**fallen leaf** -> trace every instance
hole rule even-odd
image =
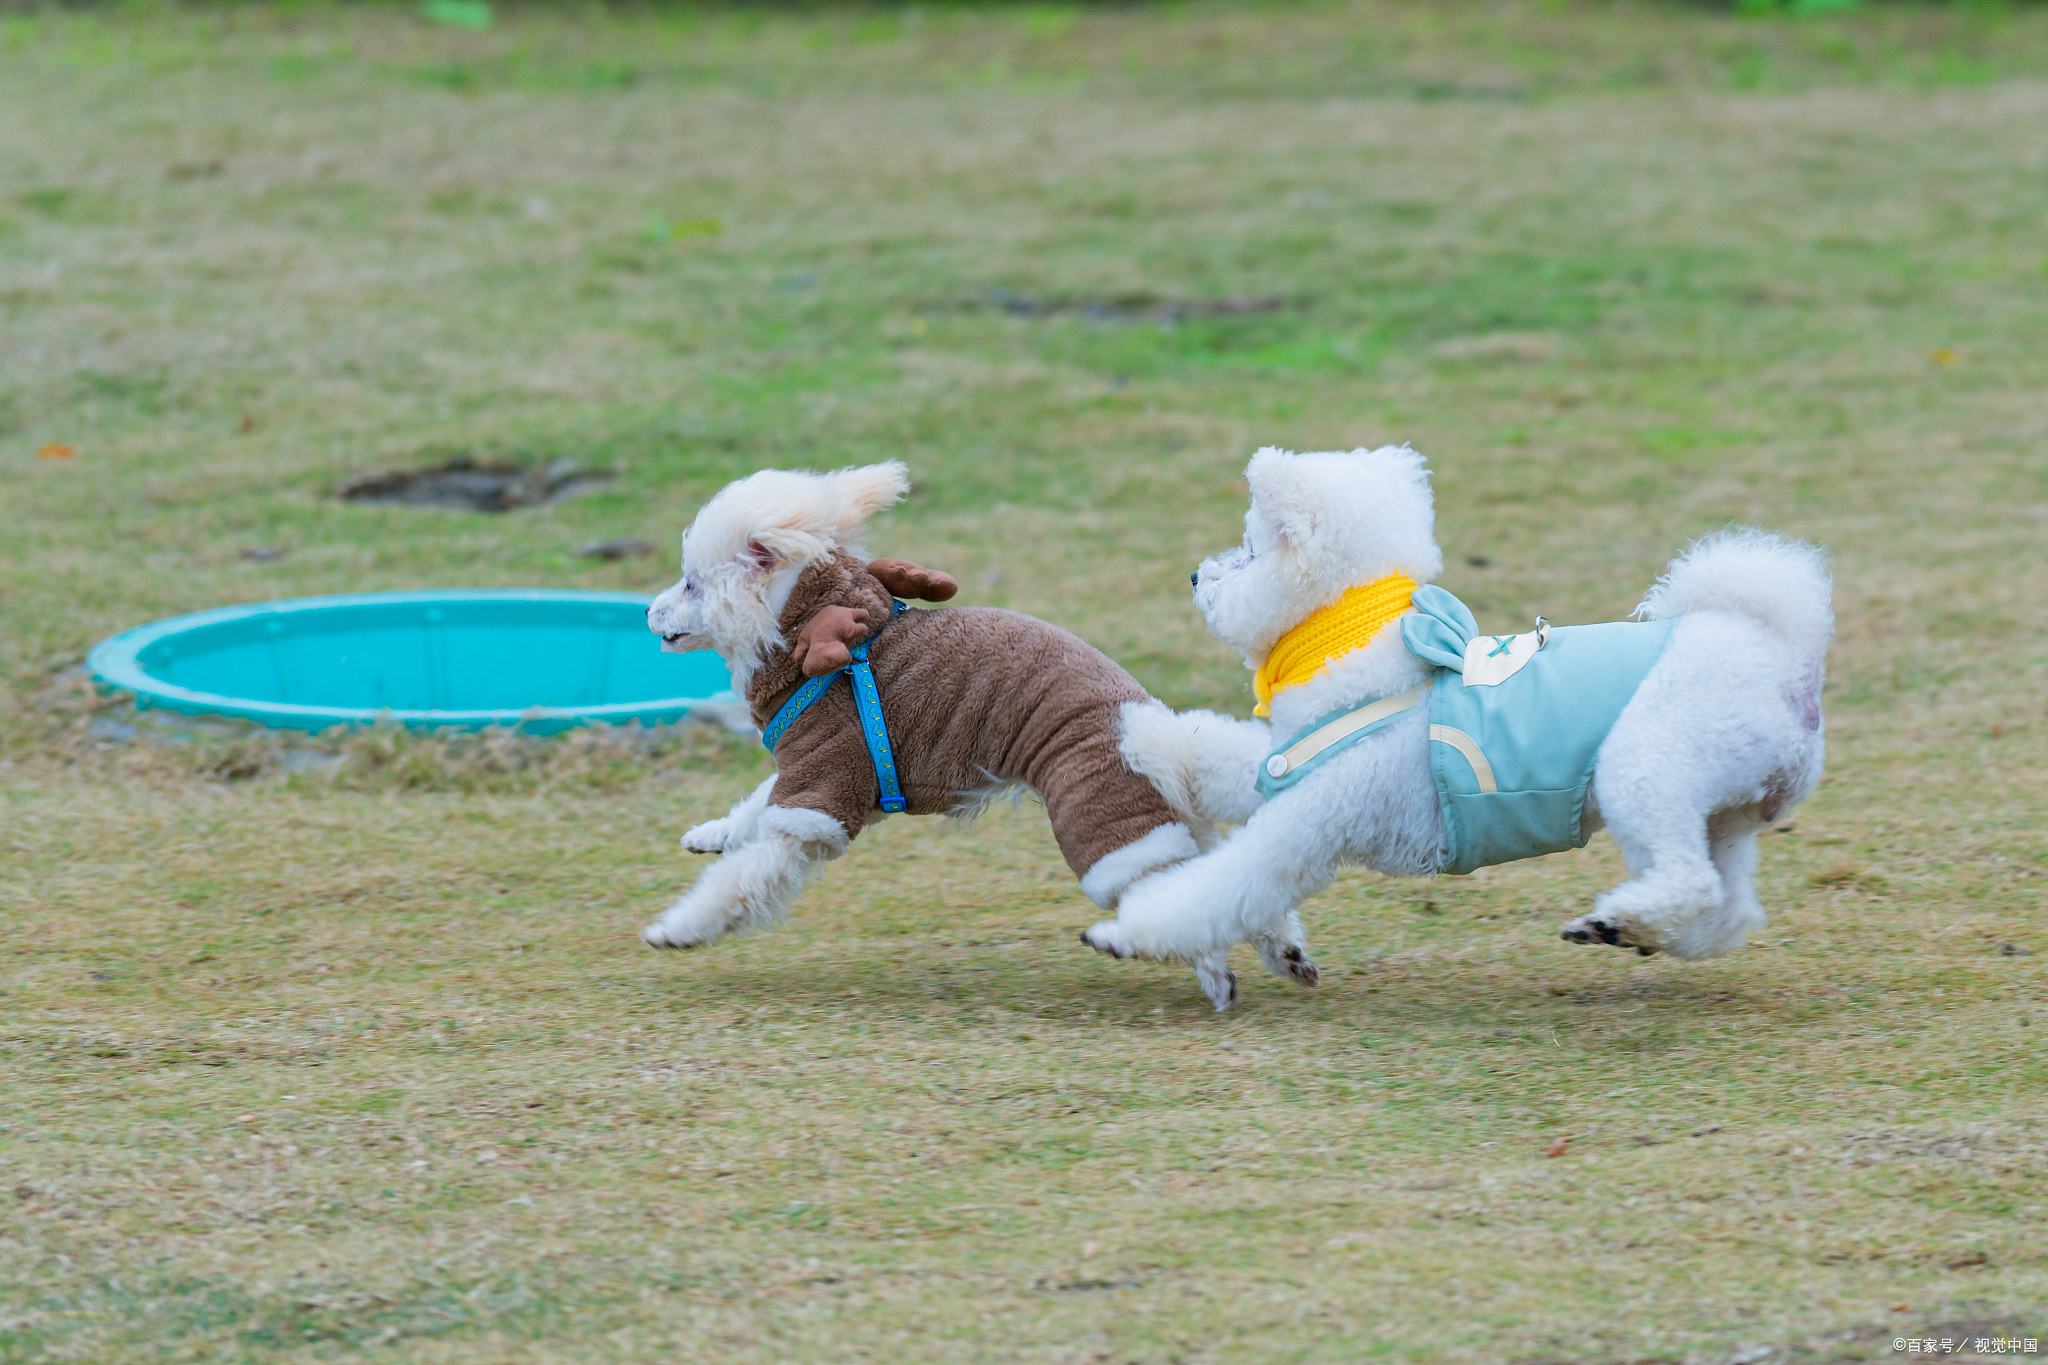
[[[1930,360],[1937,365],[1952,366],[1958,363],[1958,357],[1955,351],[1946,347],[1940,347],[1934,349],[1930,354]]]
[[[45,460],[67,460],[73,458],[77,453],[74,446],[62,443],[47,443],[37,447],[37,458]]]
[[[1098,1249],[1098,1244],[1094,1241],[1090,1240],[1083,1243],[1081,1250],[1081,1255],[1082,1259],[1090,1259],[1095,1255]]]
[[[1544,1151],[1545,1157],[1556,1158],[1566,1155],[1571,1140],[1569,1136],[1560,1136],[1551,1142]]]

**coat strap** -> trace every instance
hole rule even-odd
[[[1357,708],[1328,715],[1295,736],[1287,745],[1266,758],[1254,782],[1261,795],[1270,800],[1320,761],[1360,739],[1385,728],[1395,718],[1426,699],[1431,688],[1427,682],[1401,694],[1377,700]]]

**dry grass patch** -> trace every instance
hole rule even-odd
[[[1904,4],[1801,21],[1632,6],[1373,3],[1309,7],[505,14],[482,34],[370,7],[46,12],[0,20],[0,633],[0,1045],[0,1360],[804,1360],[1672,1362],[1879,1360],[1898,1336],[2044,1336],[2044,801],[2048,367],[2048,13]],[[1237,534],[1249,449],[1413,440],[1437,468],[1448,582],[1489,626],[1618,617],[1688,536],[1751,517],[1828,543],[1839,574],[1827,783],[1764,850],[1769,930],[1737,956],[1690,966],[1564,946],[1553,930],[1620,874],[1612,846],[1425,884],[1349,874],[1307,908],[1323,989],[1248,980],[1245,1009],[1217,1019],[1179,971],[1100,961],[1072,941],[1092,917],[1031,808],[966,829],[897,820],[865,833],[781,932],[682,956],[647,953],[633,933],[694,871],[673,840],[759,780],[759,747],[709,726],[565,738],[298,737],[153,721],[76,684],[90,643],[153,616],[270,596],[431,586],[658,587],[661,560],[585,558],[594,540],[673,541],[702,496],[747,468],[907,458],[918,485],[876,546],[956,571],[969,601],[1030,609],[1082,632],[1175,702],[1249,709],[1247,678],[1186,608],[1186,569]],[[489,516],[337,500],[348,479],[450,453],[617,472],[588,497]]]

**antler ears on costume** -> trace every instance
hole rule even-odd
[[[867,638],[869,613],[866,609],[832,605],[820,609],[803,626],[792,649],[792,657],[806,677],[818,677],[844,667],[852,661],[850,646],[857,645]]]
[[[951,575],[928,569],[906,560],[887,558],[867,563],[867,572],[881,582],[895,597],[909,600],[944,601],[955,597],[959,584]]]

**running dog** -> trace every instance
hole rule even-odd
[[[656,947],[691,948],[738,930],[776,925],[817,868],[842,854],[861,830],[893,813],[971,815],[999,796],[1026,789],[1043,798],[1057,841],[1082,890],[1102,909],[1113,910],[1132,889],[1216,842],[1216,823],[1242,821],[1256,804],[1250,761],[1214,764],[1209,755],[1234,749],[1216,737],[1243,732],[1235,750],[1262,751],[1266,728],[1203,712],[1177,714],[1151,698],[1125,670],[1072,634],[1022,613],[984,608],[915,609],[903,600],[943,601],[958,589],[951,577],[899,560],[868,560],[861,544],[867,520],[907,491],[905,467],[891,462],[823,474],[763,470],[727,486],[701,509],[683,540],[683,578],[651,603],[646,620],[667,651],[713,648],[723,658],[775,757],[777,771],[724,817],[693,828],[681,838],[686,851],[722,854],[642,935]],[[1210,993],[1226,989],[1219,957],[1196,965]]]
[[[1207,962],[1217,1009],[1235,1004],[1234,979],[1214,965],[1237,941],[1256,941],[1269,965],[1308,961],[1296,907],[1349,862],[1408,877],[1459,871],[1581,845],[1603,825],[1619,845],[1631,876],[1562,929],[1564,939],[1696,959],[1731,952],[1767,920],[1754,888],[1758,832],[1796,808],[1822,777],[1825,736],[1819,696],[1834,619],[1823,551],[1766,531],[1741,527],[1704,538],[1672,562],[1629,622],[1482,636],[1462,602],[1429,582],[1443,570],[1425,460],[1406,446],[1338,453],[1258,452],[1247,469],[1251,501],[1242,545],[1204,561],[1194,576],[1194,599],[1213,634],[1255,667],[1259,714],[1271,713],[1273,744],[1247,756],[1248,729],[1212,729],[1210,769],[1253,780],[1264,802],[1219,848],[1152,875],[1123,894],[1116,917],[1085,930],[1082,941],[1111,956]]]

